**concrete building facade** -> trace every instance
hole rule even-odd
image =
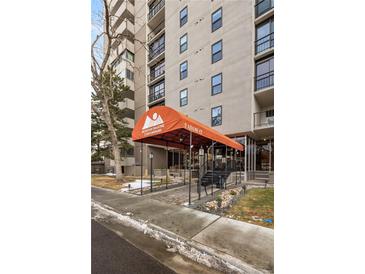
[[[169,106],[191,117],[244,144],[246,148],[244,154],[240,155],[242,170],[246,170],[246,179],[254,179],[264,174],[272,173],[274,168],[273,160],[274,122],[274,0],[213,0],[209,1],[177,0],[111,0],[112,13],[115,17],[114,24],[119,33],[127,34],[121,42],[113,47],[113,63],[133,92],[121,107],[130,109],[134,116],[128,117],[131,129],[137,119],[148,109],[158,105]],[[184,160],[182,151],[166,152],[166,148],[148,145],[143,147],[143,156],[141,160],[141,144],[134,143],[134,155],[128,155],[129,160],[124,169],[127,175],[140,175],[140,164],[145,165],[143,173],[148,173],[148,153],[153,152],[155,159],[154,168],[166,168],[166,162],[171,169]]]

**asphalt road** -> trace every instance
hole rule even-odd
[[[92,274],[169,274],[173,274],[174,272],[150,256],[135,247],[123,239],[113,232],[93,220],[92,221],[92,229],[91,233],[92,239]]]

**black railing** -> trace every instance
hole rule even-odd
[[[255,41],[255,46],[256,54],[261,52],[267,49],[274,47],[274,34],[273,32]]]
[[[153,17],[163,8],[165,4],[165,0],[161,0],[155,5],[151,6],[148,14],[148,18],[149,20]]]
[[[274,111],[273,109],[265,111],[254,113],[254,128],[261,127],[265,127],[274,126]]]
[[[161,91],[149,94],[148,99],[149,103],[150,103],[164,97],[165,95],[165,94],[164,90],[159,90]]]
[[[149,42],[159,33],[165,28],[165,22],[160,23],[155,29],[153,29],[148,35],[148,42]]]
[[[261,0],[260,2],[259,0],[255,6],[255,9],[256,17],[258,17],[263,14],[270,10],[274,7],[274,0]]]
[[[264,88],[269,87],[274,85],[274,71],[270,71],[270,72],[265,73],[255,77],[255,90],[259,90]]]
[[[155,80],[157,78],[165,74],[165,70],[164,69],[162,70],[151,71],[151,74],[149,76],[149,82],[151,82]]]
[[[163,51],[164,53],[165,48],[165,44],[163,41],[163,43],[158,46],[158,47],[154,49],[149,51],[149,61],[150,61],[158,55],[162,53]]]

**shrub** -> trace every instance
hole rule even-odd
[[[230,195],[236,195],[236,192],[232,190],[230,191]]]

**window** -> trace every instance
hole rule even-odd
[[[111,66],[115,67],[116,66],[120,64],[123,60],[123,58],[125,62],[126,60],[126,59],[131,61],[134,62],[134,54],[128,50],[127,49],[123,51],[111,64]]]
[[[165,49],[165,35],[163,35],[156,41],[152,43],[149,47],[149,60],[151,60],[158,55],[162,53]]]
[[[222,125],[222,106],[218,106],[211,109],[211,126],[217,126]]]
[[[165,84],[164,86],[164,81],[162,81],[154,85],[150,88],[149,101],[150,102],[154,101],[160,98],[164,97],[165,93],[164,90]]]
[[[219,41],[212,45],[212,63],[214,63],[222,59],[222,40]]]
[[[256,9],[256,17],[260,16],[270,10],[274,7],[274,0],[256,0],[255,11]]]
[[[267,110],[265,113],[267,118],[268,117],[273,117],[274,115],[274,110],[273,109],[271,110]]]
[[[273,56],[257,63],[256,64],[256,74],[255,89],[257,90],[271,86],[273,86],[274,82],[274,58]]]
[[[188,91],[189,90],[185,89],[181,91],[180,92],[180,107],[184,106],[188,104]]]
[[[274,46],[274,19],[269,19],[256,27],[256,38],[255,45],[256,53],[258,53],[270,48]]]
[[[181,10],[180,13],[180,27],[182,27],[186,22],[187,24],[188,17],[188,13],[187,6]]]
[[[126,60],[127,59],[131,61],[134,62],[134,54],[128,50],[126,50],[125,53]]]
[[[134,73],[128,69],[126,69],[126,78],[133,81],[134,79]]]
[[[188,39],[187,34],[184,34],[180,39],[180,53],[181,53],[187,50],[188,46]]]
[[[212,32],[213,32],[218,29],[222,26],[222,8],[219,8],[218,10],[213,13],[212,14],[211,18],[212,24]]]
[[[184,80],[183,79],[187,78],[188,74],[188,64],[186,60],[185,63],[184,61],[181,65],[180,63],[180,80]]]
[[[211,94],[214,95],[218,94],[222,92],[222,73],[216,75],[211,77]]]
[[[159,76],[164,74],[165,70],[164,71],[165,65],[164,60],[161,61],[161,62],[157,64],[152,67],[151,68],[150,79],[151,81],[158,77],[159,77]]]

